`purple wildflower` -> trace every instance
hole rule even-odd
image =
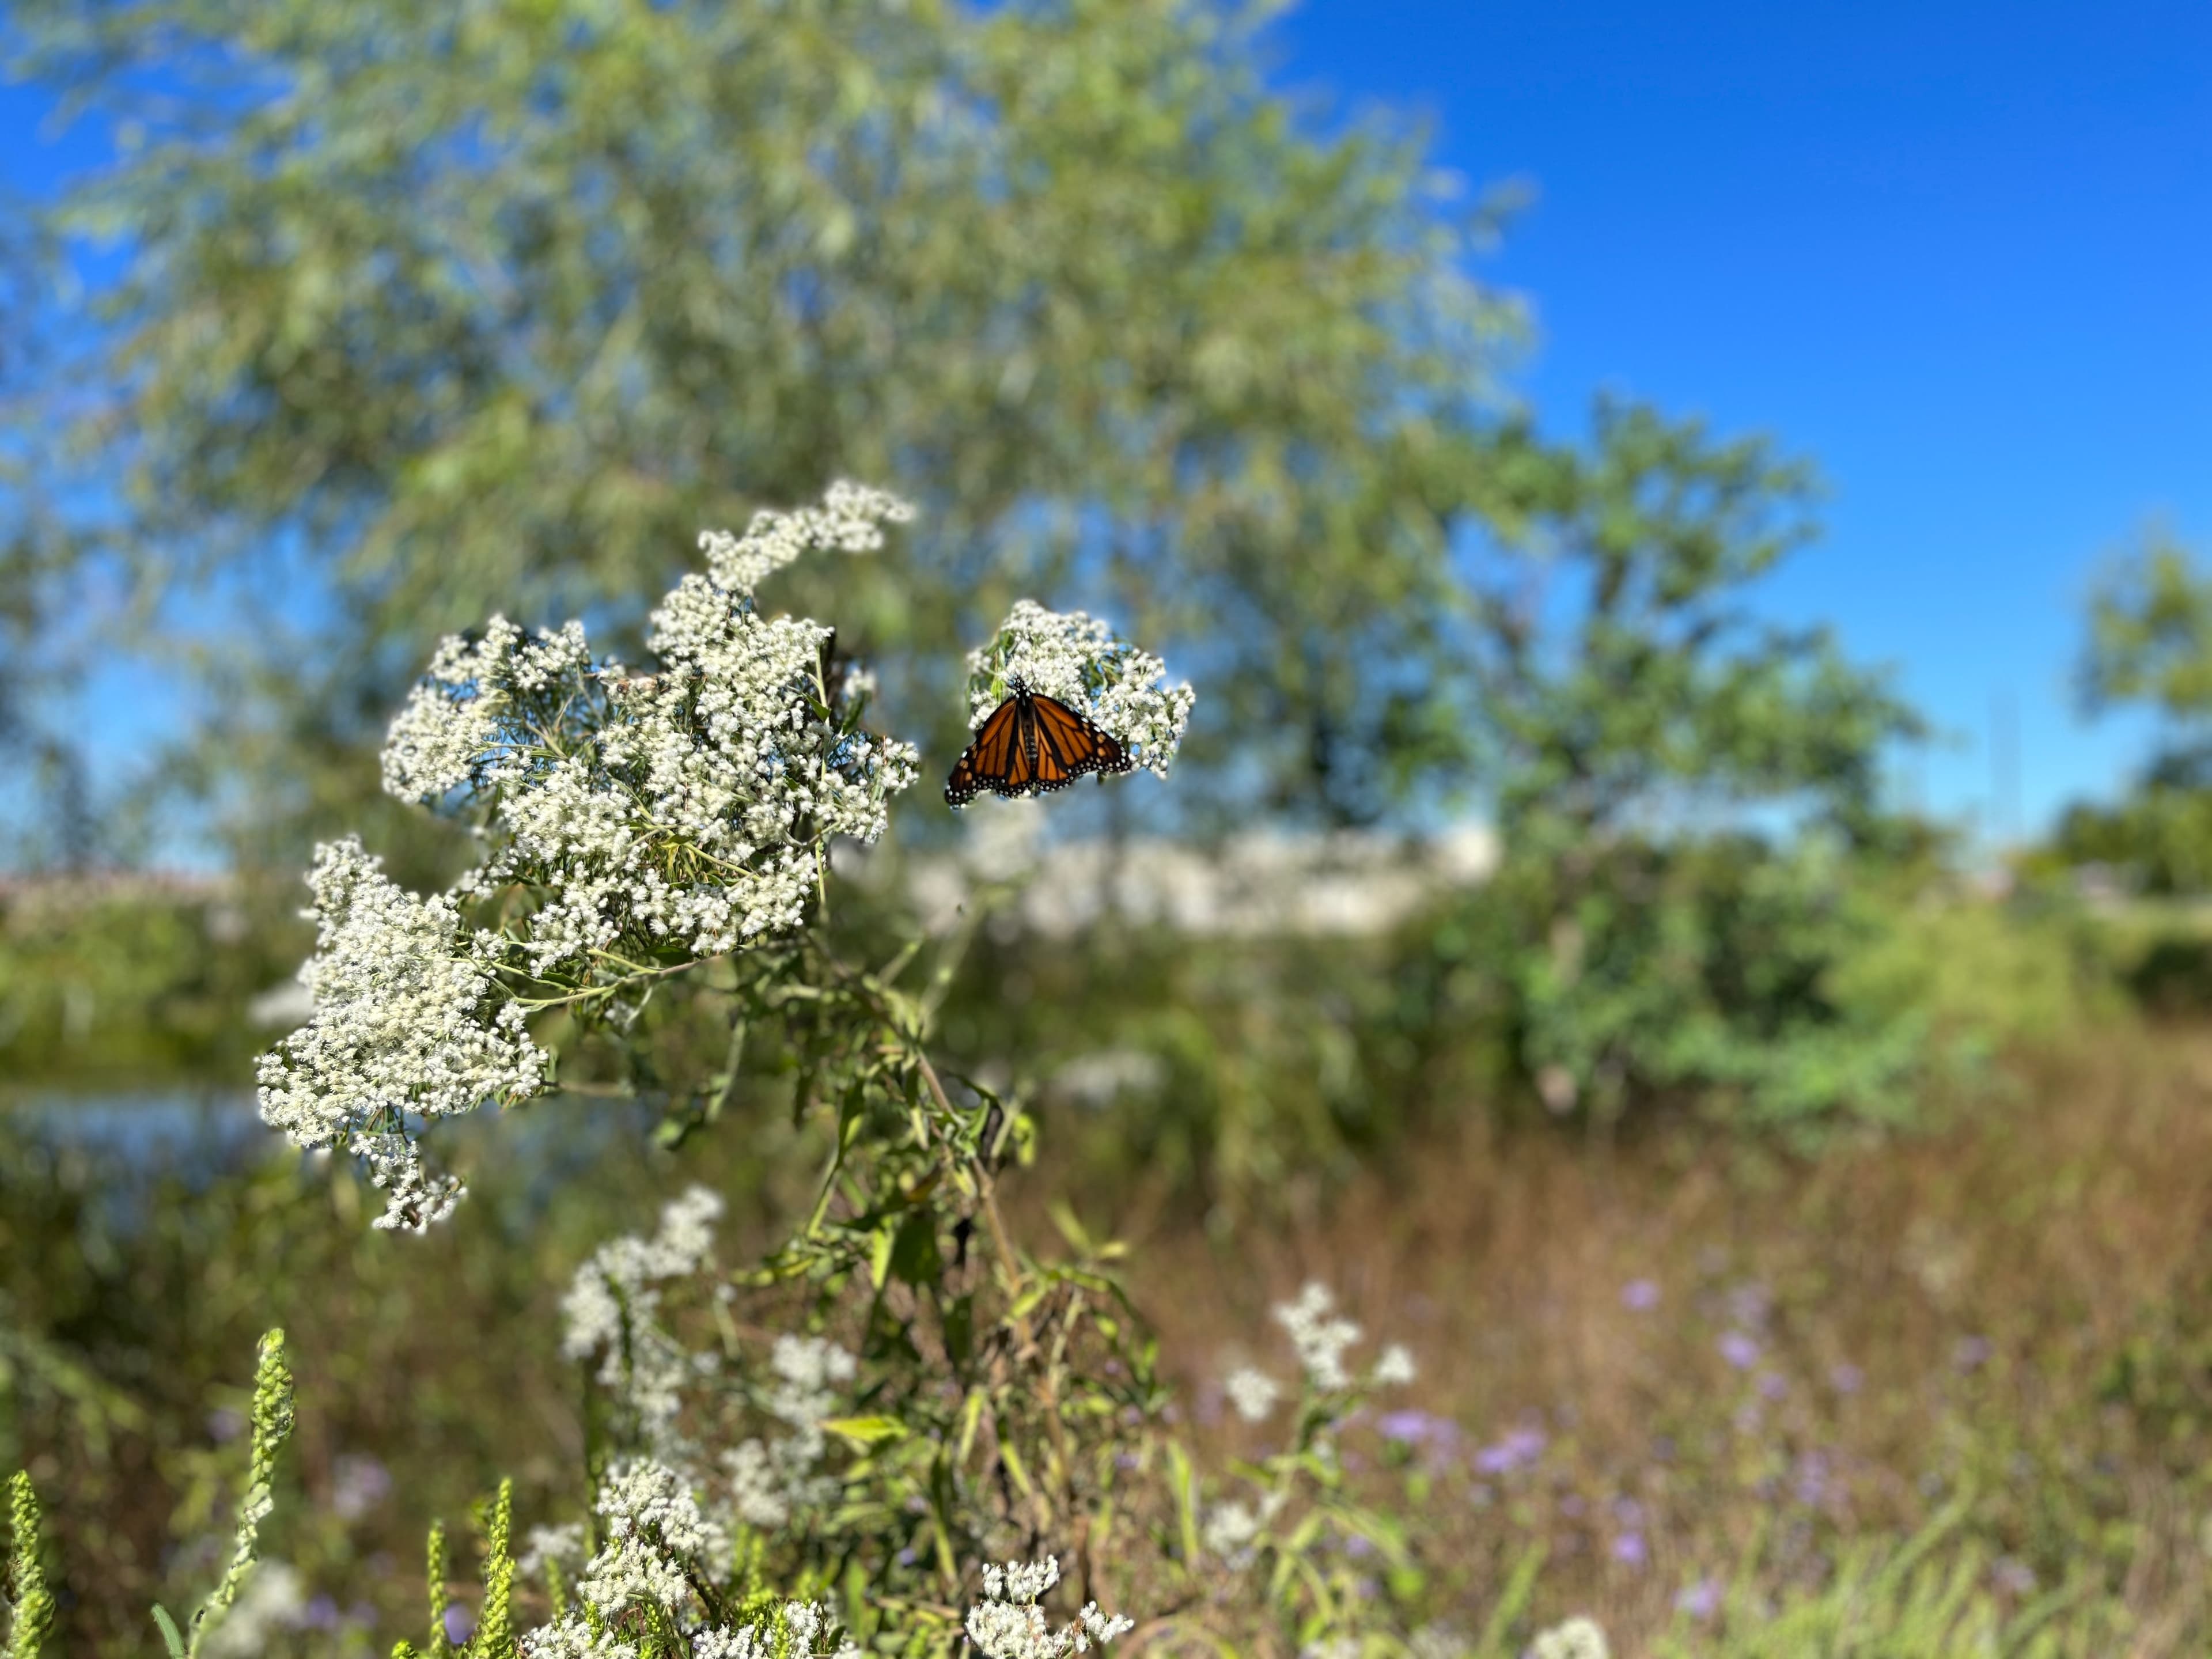
[[[1703,1577],[1679,1592],[1674,1602],[1676,1611],[1700,1621],[1710,1621],[1717,1615],[1722,1606],[1723,1592],[1720,1581],[1711,1577]]]
[[[1729,1294],[1728,1301],[1733,1320],[1740,1325],[1755,1328],[1764,1325],[1771,1311],[1772,1294],[1764,1284],[1750,1281],[1740,1285]]]
[[[1638,1279],[1629,1282],[1621,1291],[1621,1301],[1625,1307],[1634,1311],[1648,1311],[1657,1306],[1661,1297],[1660,1285],[1650,1279]]]
[[[1762,1371],[1756,1379],[1756,1386],[1762,1395],[1770,1401],[1779,1401],[1788,1394],[1787,1380],[1778,1373],[1771,1371]]]
[[[1534,1462],[1542,1454],[1547,1443],[1547,1436],[1532,1427],[1513,1430],[1498,1442],[1479,1451],[1474,1462],[1479,1473],[1490,1475],[1503,1475]]]
[[[443,1614],[443,1626],[447,1639],[457,1646],[466,1644],[476,1629],[477,1619],[473,1612],[462,1603],[452,1603],[447,1606]]]
[[[1440,1426],[1447,1426],[1439,1419],[1423,1411],[1410,1408],[1388,1413],[1379,1419],[1376,1426],[1385,1439],[1414,1444],[1425,1443]]]
[[[331,1507],[340,1519],[349,1522],[358,1519],[389,1493],[393,1481],[386,1468],[372,1456],[344,1455],[336,1460]]]
[[[2032,1568],[2016,1558],[2008,1555],[2000,1557],[1990,1567],[1990,1579],[1996,1588],[2017,1597],[2024,1597],[2033,1594],[2037,1588],[2037,1577]]]
[[[1832,1369],[1830,1375],[1831,1384],[1837,1393],[1845,1395],[1856,1395],[1863,1385],[1864,1374],[1859,1367],[1846,1363],[1838,1364]]]
[[[1648,1547],[1644,1537],[1640,1532],[1626,1531],[1617,1535],[1613,1543],[1611,1553],[1613,1559],[1625,1565],[1638,1567],[1644,1565],[1648,1559]]]
[[[1798,1460],[1796,1470],[1796,1493],[1798,1502],[1809,1508],[1819,1508],[1828,1496],[1830,1468],[1826,1456],[1819,1450],[1804,1453]]]
[[[1729,1364],[1740,1370],[1750,1369],[1760,1358],[1761,1347],[1753,1337],[1741,1330],[1730,1330],[1723,1335],[1717,1345],[1718,1352]]]

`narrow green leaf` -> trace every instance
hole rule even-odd
[[[172,1617],[158,1601],[152,1607],[152,1616],[162,1635],[171,1659],[183,1659],[186,1650],[185,1643]]]

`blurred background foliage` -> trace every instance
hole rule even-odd
[[[9,216],[0,248],[0,752],[15,784],[0,891],[0,1049],[20,1109],[0,1125],[0,1455],[58,1492],[82,1650],[131,1651],[143,1605],[204,1565],[179,1558],[170,1521],[204,1501],[259,1329],[282,1322],[300,1357],[304,1422],[293,1559],[317,1583],[363,1584],[380,1616],[416,1592],[422,1516],[386,1505],[391,1472],[451,1516],[506,1472],[549,1503],[572,1385],[550,1358],[550,1287],[680,1174],[750,1193],[777,1214],[781,1080],[763,1057],[735,1107],[677,1160],[641,1148],[629,1107],[553,1102],[480,1127],[477,1193],[454,1231],[421,1244],[368,1237],[349,1177],[267,1158],[239,1103],[252,1055],[289,1022],[281,994],[306,945],[296,882],[311,842],[358,827],[404,881],[444,880],[467,855],[451,830],[376,794],[384,722],[438,636],[499,610],[532,624],[575,614],[635,651],[644,606],[690,561],[701,528],[810,497],[839,475],[891,484],[922,514],[885,553],[799,566],[770,602],[836,618],[841,647],[883,668],[885,721],[949,762],[961,733],[957,659],[1016,597],[1086,605],[1201,692],[1182,776],[1068,798],[1127,866],[1170,836],[1210,856],[1282,839],[1382,849],[1402,885],[1441,831],[1480,818],[1496,857],[1326,927],[1205,928],[1103,902],[1079,928],[1025,920],[1024,884],[1049,884],[1051,845],[1009,860],[918,793],[837,927],[855,940],[922,927],[973,928],[944,1029],[956,1059],[1035,1102],[1049,1176],[1040,1183],[1166,1243],[1163,1304],[1261,1261],[1285,1284],[1295,1266],[1378,1284],[1442,1247],[1386,1203],[1427,1166],[1490,1194],[1452,1237],[1467,1274],[1558,1271],[1577,1287],[1542,1304],[1497,1304],[1433,1404],[1500,1422],[1533,1412],[1564,1452],[1555,1484],[1519,1495],[1468,1546],[1503,1577],[1511,1525],[1553,1540],[1555,1572],[1665,1626],[1594,1522],[1650,1447],[1620,1426],[1572,1427],[1592,1395],[1663,1401],[1680,1441],[1714,1450],[1675,1513],[1677,1555],[1698,1571],[1748,1560],[1754,1600],[1813,1582],[1808,1565],[1852,1527],[1904,1534],[1969,1478],[2010,1495],[1975,1512],[1976,1547],[2066,1583],[2092,1563],[2102,1618],[2202,1632],[2205,1285],[2175,1267],[2201,1226],[2178,1192],[2172,1227],[2136,1243],[2123,1200],[2198,1096],[2202,1058],[2185,1033],[2151,1033],[2212,1004],[2212,580],[2160,532],[2116,560],[2093,595],[2080,683],[2089,708],[2147,706],[2165,739],[2135,789],[1994,862],[1900,807],[1884,768],[1929,732],[1880,670],[1761,617],[1759,584],[1816,531],[1817,479],[1784,449],[1644,405],[1605,401],[1584,436],[1553,433],[1513,390],[1525,324],[1515,299],[1474,276],[1504,200],[1432,167],[1422,133],[1381,115],[1346,121],[1269,89],[1260,45],[1266,9],[1133,1],[17,0],[0,34],[11,70],[63,88],[113,123],[120,153],[49,212]],[[1646,1247],[1708,1301],[1778,1253],[1797,1263],[1803,1366],[1894,1285],[1865,1264],[1899,1249],[1932,1312],[1883,1361],[1890,1403],[1821,1430],[1874,1468],[1881,1498],[1758,1543],[1780,1454],[1735,1442],[1733,1395],[1653,1382],[1644,1358],[1538,1385],[1525,1351],[1602,1304]],[[175,742],[117,798],[88,784],[60,695],[88,660],[142,657],[187,690]],[[2085,1294],[2006,1279],[1988,1264],[2047,1224],[2094,1212],[2113,1303],[2078,1340],[2066,1324]],[[1952,1346],[1972,1329],[1945,1261],[1980,1261],[2018,1320],[2004,1401],[1962,1378]],[[1891,1192],[1894,1237],[1841,1229],[1836,1255],[1810,1257],[1791,1196]],[[1577,1202],[1649,1201],[1646,1231],[1571,1210],[1510,1237],[1501,1170]],[[67,303],[43,279],[89,243],[114,278]],[[953,875],[966,913],[948,924],[923,900],[932,873]],[[2070,1090],[2115,1136],[2106,1148],[2067,1123]],[[667,1028],[664,1073],[714,1066]],[[149,867],[189,850],[216,873],[156,878]],[[1240,1293],[1220,1328],[1249,1331],[1264,1297]]]

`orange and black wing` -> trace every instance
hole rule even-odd
[[[1052,698],[1039,696],[1031,699],[1038,753],[1038,787],[1042,789],[1055,789],[1089,774],[1121,774],[1131,770],[1133,763],[1125,747],[1085,716]]]
[[[987,720],[967,750],[959,757],[949,776],[945,793],[947,803],[957,809],[964,806],[986,787],[1006,794],[1021,726],[1020,698],[1012,696],[1001,704]]]
[[[1016,715],[1012,749],[1004,773],[992,787],[1001,798],[1018,798],[1036,793],[1038,751],[1033,699],[1029,694],[1018,692],[1014,699]]]

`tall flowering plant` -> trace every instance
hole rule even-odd
[[[915,748],[869,726],[867,677],[839,665],[825,625],[765,612],[757,584],[801,556],[866,553],[910,510],[885,493],[841,483],[818,506],[702,539],[707,559],[654,609],[644,670],[594,654],[580,623],[531,634],[501,618],[442,645],[392,725],[382,765],[392,793],[467,819],[481,857],[443,893],[405,891],[356,840],[320,848],[308,878],[319,943],[303,973],[313,1015],[261,1060],[262,1114],[304,1146],[350,1153],[386,1196],[380,1227],[427,1231],[465,1195],[423,1151],[441,1120],[581,1085],[661,1098],[668,1146],[716,1119],[746,1076],[748,1044],[773,1044],[799,1115],[817,1121],[828,1157],[805,1220],[761,1261],[732,1272],[716,1258],[722,1196],[696,1187],[668,1203],[653,1230],[608,1241],[580,1266],[562,1300],[562,1355],[581,1368],[586,1395],[585,1462],[568,1514],[518,1517],[509,1486],[487,1512],[475,1626],[449,1593],[456,1566],[442,1526],[430,1530],[428,1643],[394,1653],[509,1659],[854,1659],[864,1651],[1063,1659],[1121,1639],[1327,1651],[1405,1643],[1380,1626],[1350,1551],[1375,1549],[1412,1572],[1399,1528],[1346,1499],[1336,1437],[1371,1392],[1408,1379],[1411,1360],[1389,1349],[1357,1376],[1344,1358],[1359,1334],[1317,1290],[1281,1311],[1305,1380],[1292,1444],[1264,1462],[1206,1478],[1177,1437],[1150,1340],[1114,1272],[1118,1252],[1061,1216],[1067,1253],[1046,1258],[1018,1247],[997,1203],[1002,1163],[1032,1142],[1019,1103],[932,1061],[933,994],[913,988],[920,943],[872,963],[841,956],[822,924],[835,839],[875,840],[918,769]],[[1098,620],[1024,603],[969,663],[976,712],[1017,686],[1061,701],[1165,777],[1188,723],[1193,693]],[[187,1630],[156,1616],[173,1651],[269,1651],[252,1575],[291,1401],[278,1345],[268,1347],[230,1572]],[[723,1068],[706,1079],[659,1076],[643,1014],[664,998],[727,1030]],[[1265,1418],[1283,1387],[1253,1371],[1230,1382],[1240,1413]],[[21,1631],[40,1628],[35,1559],[13,1569]],[[1150,1606],[1141,1627],[1107,1607]]]
[[[997,1168],[1027,1133],[1018,1106],[971,1079],[941,1076],[927,1052],[933,1003],[908,985],[915,949],[875,966],[837,956],[820,925],[835,840],[875,841],[918,768],[915,748],[868,725],[869,677],[838,662],[828,626],[765,611],[758,585],[799,556],[866,554],[912,510],[884,492],[841,483],[814,508],[758,514],[744,534],[702,537],[703,562],[654,607],[641,668],[594,653],[580,623],[532,634],[501,617],[442,645],[392,724],[382,762],[387,791],[469,821],[482,856],[447,892],[407,893],[353,840],[320,848],[309,878],[319,946],[303,971],[313,1016],[261,1060],[262,1115],[303,1146],[352,1153],[387,1199],[379,1226],[422,1231],[451,1214],[465,1188],[424,1153],[437,1121],[489,1104],[509,1109],[579,1082],[663,1098],[666,1143],[714,1119],[742,1082],[748,1042],[778,1044],[798,1078],[796,1108],[823,1119],[831,1154],[805,1224],[750,1272],[726,1273],[711,1254],[720,1197],[700,1188],[672,1203],[654,1231],[610,1242],[583,1266],[563,1301],[563,1351],[589,1382],[590,1502],[576,1520],[535,1527],[508,1575],[540,1587],[550,1620],[516,1639],[539,1656],[831,1652],[898,1618],[903,1642],[975,1643],[1003,1659],[1082,1650],[1126,1630],[1091,1597],[1121,1473],[1109,1443],[1158,1419],[1164,1398],[1137,1321],[1096,1254],[1044,1262],[1018,1250],[998,1212]],[[1189,710],[1190,690],[1156,690],[1164,668],[1092,622],[1025,606],[984,652],[1085,702],[1165,776]],[[727,1029],[726,1063],[714,1077],[665,1081],[638,1034],[648,1003],[680,997]],[[1068,1548],[1084,1599],[1072,1621],[1053,1625],[1039,1605]],[[959,1601],[984,1561],[1007,1565],[967,1618]],[[868,1589],[834,1607],[823,1594],[849,1580]],[[770,1583],[805,1592],[787,1605],[762,1600]]]

